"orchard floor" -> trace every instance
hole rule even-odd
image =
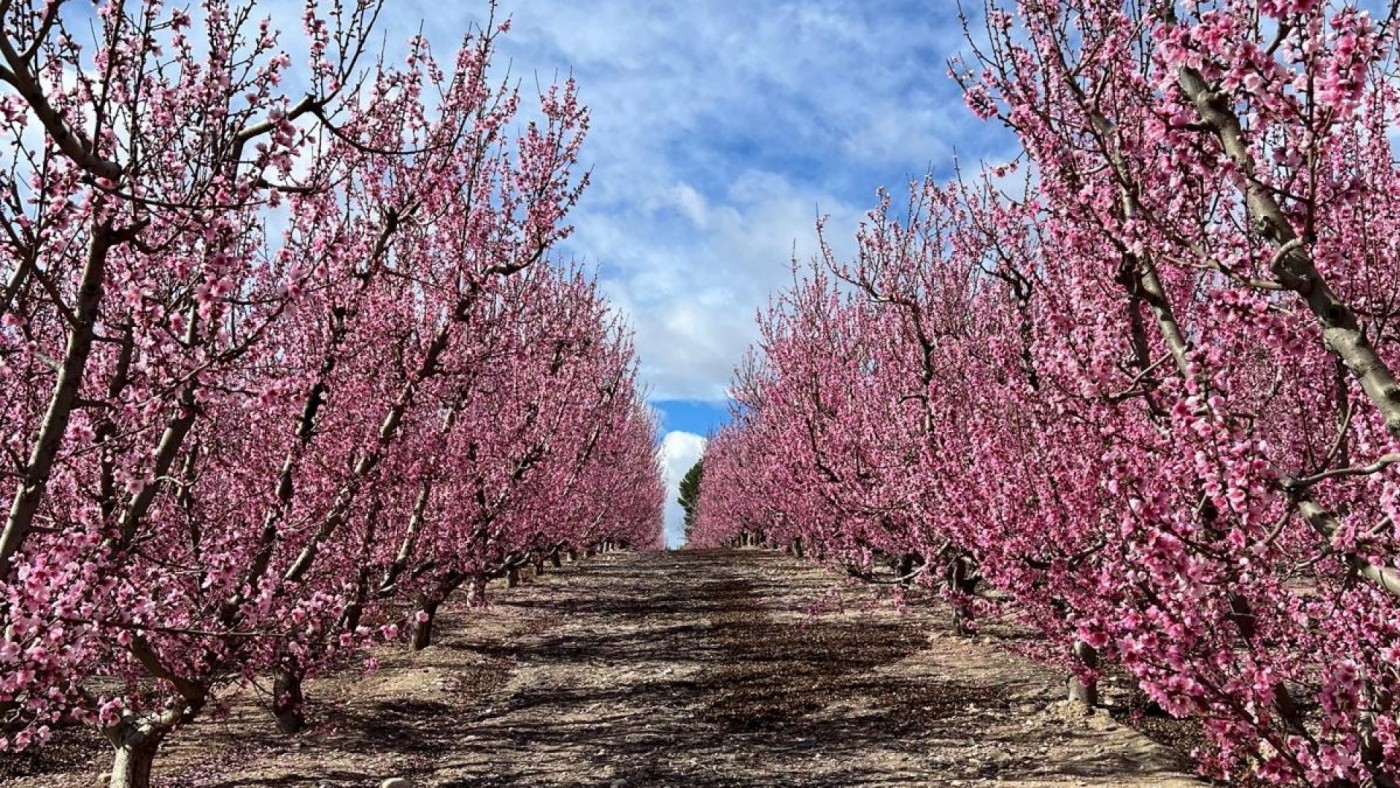
[[[1063,677],[1003,650],[1011,633],[967,639],[952,636],[946,609],[920,598],[900,614],[888,600],[875,601],[871,591],[780,554],[748,550],[604,555],[553,571],[514,590],[500,589],[487,610],[445,607],[437,644],[416,655],[387,646],[377,654],[382,667],[367,675],[355,670],[311,683],[313,729],[295,737],[279,737],[249,696],[224,719],[197,724],[168,743],[157,767],[158,784],[168,786],[378,786],[386,777],[405,777],[415,786],[886,786],[983,784],[1197,786],[1181,756],[1101,712],[1087,717],[1063,702]],[[8,780],[13,786],[92,786],[105,766],[100,740],[91,740],[92,750],[58,763],[34,763],[47,772]]]

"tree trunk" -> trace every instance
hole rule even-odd
[[[554,568],[559,568],[562,566],[562,562],[559,549],[555,549],[550,556],[550,562]]]
[[[969,602],[961,597],[966,596],[970,597],[976,591],[977,581],[976,576],[972,573],[970,559],[964,555],[958,555],[952,559],[948,567],[947,582],[949,589],[955,593],[953,604],[953,628],[960,637],[972,635],[974,615]]]
[[[578,553],[576,549],[570,548],[567,552],[568,560],[573,563],[578,561]]]
[[[103,731],[115,750],[110,779],[109,788],[150,788],[154,762],[159,746],[169,729],[163,725],[141,722],[132,717],[126,717],[119,723]]]
[[[515,588],[521,583],[521,574],[519,568],[514,565],[507,570],[507,584],[508,588]]]
[[[536,578],[544,573],[544,559],[541,557],[536,557],[533,563],[534,575]]]
[[[440,604],[441,603],[424,598],[419,601],[418,610],[414,620],[411,642],[411,649],[418,652],[431,644],[435,615]]]
[[[363,615],[364,609],[362,605],[358,600],[347,606],[344,616],[343,628],[352,633],[358,628]]]
[[[468,589],[469,604],[475,607],[485,606],[486,602],[486,591],[488,578],[484,575],[476,575],[470,578]]]
[[[113,788],[150,788],[153,765],[157,747],[153,744],[130,745],[117,748],[115,753],[109,786]]]
[[[916,555],[912,553],[906,553],[901,555],[896,570],[899,584],[903,587],[908,587],[911,583],[911,576],[914,570]]]
[[[793,540],[792,547],[794,556],[799,559],[803,559],[805,557],[804,550],[801,539],[800,538]]]
[[[277,670],[274,677],[272,709],[280,732],[287,734],[293,734],[302,730],[305,725],[303,705],[302,679],[297,667],[282,667]]]
[[[1091,709],[1098,704],[1097,681],[1083,681],[1077,676],[1071,675],[1068,686],[1070,700],[1083,705],[1087,709]],[[1087,669],[1096,670],[1098,666],[1098,655],[1095,649],[1087,643],[1076,640],[1073,649],[1074,655]]]

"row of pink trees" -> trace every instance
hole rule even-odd
[[[427,644],[435,608],[464,581],[480,595],[486,580],[527,561],[604,542],[654,546],[664,497],[653,448],[654,425],[638,397],[631,341],[585,276],[547,259],[585,182],[573,172],[588,119],[570,83],[547,89],[525,123],[519,94],[487,73],[501,23],[469,34],[451,60],[439,61],[420,37],[402,66],[364,62],[379,0],[305,6],[306,69],[295,69],[276,31],[246,6],[210,0],[194,12],[148,3],[99,2],[92,17],[61,2],[0,3],[0,106],[7,164],[0,176],[0,472],[8,484],[0,542],[0,748],[25,748],[73,718],[101,727],[116,749],[112,785],[146,785],[159,742],[241,683],[275,677],[274,709],[284,730],[299,727],[300,680],[367,643],[415,627],[415,645]],[[282,82],[299,84],[292,99],[277,92]]]
[[[1390,136],[1397,109],[1395,20],[1324,2],[1129,5],[1075,0],[986,9],[987,33],[972,65],[956,70],[974,112],[1004,122],[1021,140],[1022,186],[1005,194],[1014,166],[952,186],[916,184],[907,213],[882,202],[861,229],[854,262],[826,258],[767,314],[761,355],[740,371],[736,420],[708,448],[696,539],[716,544],[753,531],[863,576],[884,559],[912,578],[942,587],[964,618],[990,603],[974,595],[979,580],[1001,590],[1009,610],[1045,635],[1039,652],[1075,675],[1077,696],[1092,703],[1099,669],[1119,665],[1168,713],[1199,719],[1210,743],[1199,753],[1204,770],[1216,776],[1314,784],[1393,783],[1400,778],[1400,570],[1396,569],[1400,393],[1394,377],[1400,181]]]

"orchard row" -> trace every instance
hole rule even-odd
[[[708,446],[693,538],[701,545],[756,541],[779,545],[865,578],[886,562],[904,579],[941,589],[966,630],[988,612],[1011,615],[1043,634],[1037,653],[1075,677],[1074,695],[1092,704],[1101,670],[1125,670],[1163,711],[1199,720],[1207,739],[1198,754],[1204,772],[1228,779],[1324,784],[1394,783],[1400,775],[1400,543],[1400,390],[1394,374],[1400,359],[1400,179],[1393,143],[1399,101],[1395,23],[1342,3],[1221,0],[1203,4],[1125,4],[1112,0],[1024,0],[1011,9],[989,7],[970,37],[976,55],[953,69],[974,112],[1011,129],[1021,149],[1012,163],[947,183],[915,183],[907,210],[884,199],[860,227],[853,261],[828,252],[761,318],[762,344],[736,374],[736,418]]]
[[[40,745],[61,724],[96,725],[116,748],[112,785],[147,786],[156,750],[171,731],[218,707],[229,688],[272,678],[276,719],[285,731],[300,727],[301,680],[388,638],[428,645],[437,608],[457,589],[478,604],[490,579],[567,552],[603,545],[655,546],[664,497],[654,446],[655,425],[638,393],[632,342],[584,271],[551,255],[585,182],[574,170],[588,120],[570,83],[545,89],[536,106],[490,75],[494,44],[507,26],[489,22],[442,60],[418,37],[399,66],[368,50],[381,3],[307,4],[303,40],[294,47],[247,5],[210,0],[192,12],[153,3],[97,3],[95,18],[62,3],[0,3],[0,157],[0,472],[6,487],[0,547],[0,749]]]

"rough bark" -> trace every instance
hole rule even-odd
[[[1068,683],[1068,696],[1070,700],[1080,704],[1087,708],[1092,708],[1098,704],[1098,690],[1096,681],[1084,681],[1072,674]],[[1097,651],[1089,644],[1077,640],[1074,645],[1073,652],[1076,659],[1090,670],[1097,670],[1099,662]]]
[[[98,151],[96,145],[84,135],[81,129],[71,124],[63,111],[51,103],[44,90],[40,75],[34,67],[33,58],[13,48],[10,31],[0,38],[0,51],[6,63],[3,81],[12,86],[28,105],[47,133],[60,150],[79,167],[94,176],[116,182],[122,179],[123,168],[120,163],[103,157]]]
[[[116,748],[109,784],[110,788],[150,788],[153,768],[157,747],[150,743],[122,745]]]
[[[958,555],[953,558],[948,567],[947,581],[950,590],[956,593],[969,596],[976,592],[978,580],[973,570],[971,557],[964,555]],[[953,627],[958,636],[968,636],[972,634],[972,623],[974,616],[969,606],[960,600],[953,606]]]
[[[411,647],[415,652],[431,646],[436,613],[441,603],[424,598],[419,600],[418,612],[426,616],[416,616],[414,621],[411,642]]]
[[[102,731],[115,750],[109,784],[110,788],[150,788],[155,757],[160,745],[178,716],[174,711],[163,714],[160,719],[143,719],[132,716],[125,717],[116,724]]]
[[[302,690],[302,680],[300,674],[293,668],[284,667],[277,670],[274,678],[272,707],[279,731],[285,734],[295,734],[305,727],[304,707],[304,696]]]

